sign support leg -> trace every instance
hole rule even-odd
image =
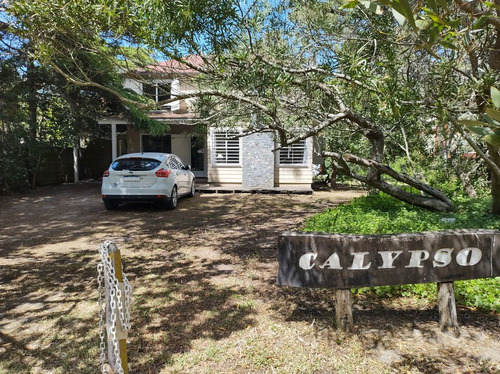
[[[335,305],[336,319],[337,327],[346,332],[351,332],[353,328],[352,302],[350,289],[335,289]]]
[[[438,293],[438,299],[439,321],[440,326],[441,330],[445,331],[449,328],[452,328],[457,334],[459,329],[458,323],[456,305],[454,291],[454,286],[453,282],[443,282],[437,283]]]

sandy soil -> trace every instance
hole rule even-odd
[[[104,211],[96,182],[39,188],[26,194],[0,197],[0,373],[66,373],[72,366],[82,373],[97,373],[99,363],[97,343],[95,267],[97,263],[97,245],[105,240],[114,240],[122,252],[126,272],[134,287],[135,308],[133,314],[136,332],[130,344],[132,365],[135,373],[206,372],[232,373],[259,372],[305,372],[299,367],[288,369],[269,354],[265,362],[247,361],[247,370],[242,364],[250,355],[239,346],[241,340],[266,339],[266,344],[275,345],[287,335],[309,347],[318,347],[319,355],[335,347],[345,347],[344,358],[329,357],[315,373],[354,372],[360,368],[349,362],[348,348],[368,362],[360,372],[381,372],[440,373],[500,373],[500,335],[499,316],[459,307],[460,336],[439,330],[436,305],[413,299],[376,300],[361,296],[355,298],[355,332],[349,336],[339,332],[334,325],[333,293],[329,290],[282,289],[274,284],[277,272],[276,239],[280,232],[298,229],[306,217],[358,196],[360,191],[317,192],[312,195],[202,194],[190,199],[181,199],[176,211],[168,211],[145,204],[128,204],[115,211]],[[215,341],[242,355],[239,363],[218,352],[218,359],[207,359],[205,345]],[[198,350],[204,354],[203,365],[186,355]],[[283,351],[289,355],[299,355],[292,346]],[[190,359],[191,364],[179,363],[180,354]]]

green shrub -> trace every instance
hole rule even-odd
[[[411,206],[387,195],[379,193],[365,196],[355,199],[351,203],[331,209],[312,217],[305,223],[304,230],[318,232],[354,234],[391,234],[428,231],[436,231],[450,229],[498,229],[500,225],[500,217],[490,214],[491,199],[487,198],[469,199],[462,197],[456,199],[457,211],[449,213],[438,213]],[[483,279],[455,282],[455,290],[457,301],[465,305],[500,312],[500,278]],[[368,289],[360,289],[356,292],[372,292],[376,295],[385,297],[398,296],[414,296],[434,300],[436,296],[435,284],[416,284],[411,285],[375,287]],[[442,218],[455,219],[451,222]]]

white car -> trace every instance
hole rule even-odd
[[[158,202],[170,209],[176,209],[178,197],[183,196],[195,196],[195,175],[190,171],[190,167],[183,164],[179,157],[173,154],[148,152],[127,154],[118,157],[103,174],[101,193],[105,208],[109,210],[116,209],[121,202],[136,201]]]

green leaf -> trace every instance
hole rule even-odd
[[[413,11],[408,1],[409,0],[399,0],[399,4],[401,8],[403,14],[413,28],[416,29],[415,21],[414,18]],[[395,0],[394,4],[398,2],[398,0]]]
[[[495,106],[495,107],[500,108],[500,90],[492,86],[490,89],[491,95],[492,100]]]
[[[434,26],[436,27],[432,27],[429,31],[429,36],[427,42],[432,45],[433,44],[437,41],[438,38],[440,33],[440,29],[439,26]]]
[[[438,42],[440,43],[439,44],[444,47],[447,48],[455,50],[457,50],[457,47],[453,44],[442,40]]]
[[[439,11],[438,4],[433,0],[429,0],[427,1],[432,10],[437,13]]]
[[[348,1],[341,6],[340,9],[347,9],[354,8],[361,3],[357,0],[352,0],[354,1]]]
[[[498,5],[493,2],[486,2],[488,1],[484,2],[484,4],[490,8],[498,10],[500,10],[500,5]]]
[[[430,20],[419,19],[415,21],[417,28],[419,28],[421,30],[426,30],[430,28],[433,24],[434,23]]]
[[[473,132],[479,135],[484,136],[491,135],[495,135],[493,131],[488,127],[481,127],[471,126],[467,126],[468,129]]]
[[[441,8],[446,9],[448,9],[448,5],[446,1],[447,0],[437,0],[437,2]]]
[[[485,111],[488,116],[494,120],[500,122],[500,110],[499,110],[492,108],[487,108],[486,111]]]
[[[476,30],[480,29],[485,25],[487,20],[490,17],[485,16],[481,16],[472,26],[472,30]]]
[[[471,126],[483,127],[487,127],[490,126],[486,123],[481,121],[475,120],[457,120],[457,122],[463,125],[468,127]]]
[[[435,22],[433,23],[442,24],[440,25],[445,25],[446,23],[445,21],[441,19],[438,15],[431,13],[433,12],[428,12],[429,17]]]
[[[488,143],[497,147],[500,147],[500,135],[490,134],[485,136],[484,135],[484,140]]]

